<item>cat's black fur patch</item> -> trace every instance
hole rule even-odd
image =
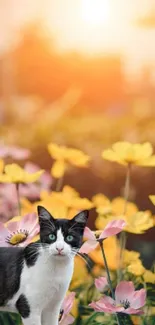
[[[68,244],[77,249],[79,249],[81,247],[82,243],[84,227],[80,224],[72,222],[72,220],[61,219],[57,219],[56,222],[56,228],[59,229],[61,228],[64,238],[64,239]],[[68,242],[66,238],[67,238],[68,235],[73,235],[74,238],[72,242]]]
[[[14,294],[18,291],[20,284],[20,279],[23,266],[23,250],[22,248],[12,247],[14,248],[9,248],[1,247],[0,250],[0,306],[4,306],[8,300],[12,298]]]
[[[23,267],[25,261],[28,267],[32,267],[35,263],[38,257],[39,253],[38,249],[37,249],[35,244],[32,243],[25,248],[17,247],[0,247],[0,306],[5,306],[8,300],[10,300],[18,290],[20,286],[20,281]]]
[[[37,242],[37,244],[33,243],[28,245],[24,250],[24,255],[25,261],[28,267],[30,267],[34,266],[38,258],[39,254],[39,250],[36,248],[39,246],[35,246],[40,242]]]
[[[18,311],[22,318],[28,318],[30,314],[30,307],[27,299],[25,295],[23,294],[21,294],[16,303],[16,307]]]

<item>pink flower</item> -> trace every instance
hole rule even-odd
[[[90,305],[94,310],[107,313],[115,313],[120,312],[128,314],[141,314],[143,313],[141,309],[145,304],[146,298],[146,291],[145,289],[137,290],[136,292],[132,282],[125,281],[121,281],[117,286],[115,292],[115,300],[114,300],[110,297],[106,296],[102,297],[99,301],[95,302],[92,302]]]
[[[16,188],[14,184],[0,184],[0,197],[5,200],[7,201],[11,204],[16,204],[17,199],[17,195]]]
[[[37,200],[40,196],[40,192],[41,190],[38,184],[32,183],[28,183],[30,184],[21,184],[19,185],[19,189],[20,197],[25,197],[31,200]]]
[[[62,317],[59,323],[61,325],[69,325],[73,323],[74,322],[74,318],[73,316],[69,314],[72,308],[75,296],[75,292],[73,292],[69,293],[65,298],[62,306]]]
[[[35,236],[39,233],[39,229],[38,218],[36,214],[34,213],[30,213],[32,214],[28,214],[23,217],[18,221],[13,221],[13,218],[11,221],[4,225],[4,224],[0,222],[0,247],[19,246],[25,246],[29,244]]]
[[[99,242],[100,241],[109,237],[117,234],[121,232],[125,226],[126,224],[124,220],[120,219],[121,220],[114,220],[108,223],[107,225],[99,237],[100,238],[96,238],[95,234],[87,227],[85,229],[84,233],[84,237],[88,238],[88,239],[82,246],[80,250],[80,253],[88,253],[93,250],[98,246]]]
[[[0,157],[3,158],[10,157],[17,160],[27,159],[29,157],[30,153],[31,152],[27,149],[21,148],[14,146],[10,146],[1,144],[0,147]]]
[[[0,184],[0,218],[4,217],[4,218],[8,220],[12,216],[17,214],[17,196],[16,189],[14,184]],[[2,219],[1,220],[2,222]]]
[[[17,193],[16,189],[15,184],[0,184],[0,197],[2,200],[2,204],[3,202],[6,207],[6,209],[8,205],[12,214],[12,215],[16,215],[17,207]],[[37,184],[33,183],[29,183],[31,184],[20,184],[19,187],[19,191],[20,197],[27,197],[28,199],[35,200],[39,198],[40,196],[40,188]],[[7,213],[7,208],[6,210],[6,215]]]
[[[106,291],[108,287],[108,283],[106,277],[100,277],[96,279],[95,280],[95,285],[97,289],[101,292],[102,292]]]

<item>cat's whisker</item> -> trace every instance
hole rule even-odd
[[[88,267],[90,271],[91,269],[91,267],[88,261],[77,251],[75,250],[77,249],[72,249],[72,251],[76,253],[76,255],[80,257],[86,264]]]

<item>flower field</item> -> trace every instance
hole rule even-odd
[[[134,144],[126,141],[115,143],[100,153],[101,158],[109,164],[120,164],[125,170],[124,189],[121,197],[110,198],[102,192],[97,193],[90,198],[84,197],[74,188],[65,183],[65,175],[72,169],[82,171],[87,169],[92,162],[93,158],[81,150],[64,146],[60,146],[55,143],[49,143],[46,149],[51,157],[51,172],[42,169],[31,161],[29,150],[18,147],[1,145],[0,150],[0,213],[1,217],[0,228],[0,246],[24,246],[39,239],[39,229],[37,213],[37,205],[43,205],[56,218],[71,218],[82,210],[90,210],[89,225],[85,228],[83,245],[75,258],[75,266],[73,278],[69,290],[62,307],[59,321],[60,325],[99,325],[103,324],[122,325],[155,325],[155,267],[154,263],[147,269],[139,252],[127,249],[127,242],[129,234],[140,235],[155,227],[155,218],[150,210],[141,210],[134,201],[130,199],[132,187],[132,175],[134,168],[155,167],[155,156],[151,143]],[[21,325],[20,317],[14,314],[0,313],[0,325]],[[150,192],[149,200],[153,207],[155,203],[155,194]],[[95,214],[95,219],[92,220],[92,210]]]

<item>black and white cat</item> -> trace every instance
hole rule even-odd
[[[72,220],[64,219],[54,219],[48,211],[43,207],[39,206],[38,211],[40,227],[40,242],[30,244],[24,248],[18,247],[4,248],[0,248],[0,311],[6,311],[15,312],[20,314],[24,325],[58,325],[59,312],[70,283],[72,277],[74,264],[74,257],[82,244],[83,234],[88,217],[88,211],[86,210],[79,213]]]

